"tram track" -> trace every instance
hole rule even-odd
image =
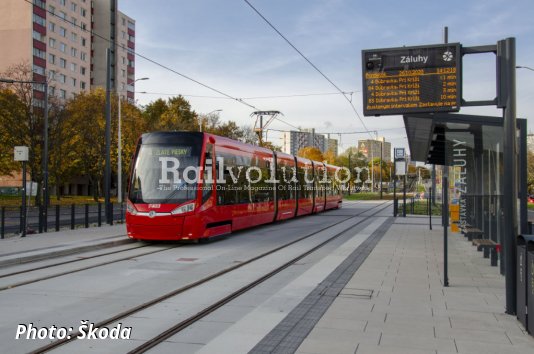
[[[363,219],[349,225],[315,246],[302,253],[266,274],[233,292],[227,296],[212,304],[190,317],[167,329],[138,347],[128,353],[142,353],[156,346],[170,337],[193,324],[217,309],[243,294],[294,264],[303,258],[311,254],[342,235],[352,228],[361,224],[373,216],[382,211],[391,204],[388,202],[383,202],[357,214],[346,217],[339,221],[302,236],[294,240],[234,265],[229,267],[172,291],[100,321],[94,324],[95,327],[105,327],[158,304],[209,282],[238,269],[282,250],[318,234],[328,229],[336,226],[355,218],[363,216]],[[30,353],[45,353],[75,340],[80,333],[76,332],[71,334],[69,338],[58,340],[36,349]],[[362,215],[370,212],[375,209],[379,209],[369,215]]]
[[[184,246],[181,244],[150,251],[116,259],[102,262],[95,264],[48,275],[7,285],[0,285],[0,291],[2,291],[42,281],[91,269],[131,259],[165,251]],[[52,264],[19,271],[0,275],[0,279],[27,274],[41,270],[62,266],[74,263],[87,261],[93,259],[106,256],[114,255],[119,253],[135,251],[141,248],[152,247],[155,245],[146,244],[136,247],[132,247],[127,249],[104,253],[72,260]]]

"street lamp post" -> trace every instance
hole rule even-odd
[[[521,69],[526,69],[532,71],[534,71],[534,69],[527,66],[516,66],[516,68]]]
[[[122,148],[121,115],[121,95],[118,95],[118,144],[117,175],[117,201],[119,204],[123,202],[122,189]],[[135,84],[135,82],[149,79],[148,77],[145,77],[134,80],[135,81],[131,84]]]
[[[202,132],[203,130],[203,120],[201,117],[199,120],[199,131]],[[217,112],[221,112],[223,110],[221,109],[218,109],[214,110],[206,114],[206,116],[208,116],[213,113]]]
[[[42,214],[44,225],[44,231],[47,232],[47,208],[49,203],[48,178],[48,123],[49,119],[48,114],[48,83],[46,80],[42,81],[26,80],[22,80],[4,79],[0,78],[0,82],[13,84],[17,83],[24,84],[38,84],[44,86],[44,114],[43,137],[43,155],[42,159],[43,181],[43,210]]]

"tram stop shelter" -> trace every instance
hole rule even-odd
[[[448,173],[448,201],[454,210],[459,211],[459,216],[455,226],[465,234],[467,229],[480,231],[475,238],[490,240],[501,246],[504,240],[504,198],[514,198],[503,194],[504,188],[503,137],[503,118],[483,116],[443,113],[403,115],[412,160],[443,166]],[[520,233],[527,233],[528,221],[527,212],[526,150],[527,124],[526,119],[517,119],[517,143],[519,156],[518,165],[518,209]],[[505,262],[501,260],[500,265],[501,274],[505,274]]]

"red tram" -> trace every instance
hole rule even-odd
[[[341,207],[342,199],[340,188],[336,178],[338,167],[278,152],[206,133],[190,132],[155,132],[143,134],[138,141],[129,180],[126,219],[127,233],[130,238],[149,240],[195,240],[228,234],[235,230],[320,212]]]

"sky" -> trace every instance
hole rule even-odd
[[[374,133],[340,134],[366,130],[350,104],[339,91],[296,52],[243,0],[153,0],[119,0],[119,10],[136,20],[135,52],[151,60],[136,57],[136,78],[150,78],[136,83],[137,104],[145,105],[159,98],[165,99],[180,94],[186,98],[197,113],[204,114],[218,110],[222,121],[232,120],[242,126],[255,124],[251,115],[256,109],[222,95],[185,78],[181,74],[262,110],[276,110],[284,114],[280,118],[291,125],[276,120],[267,128],[290,131],[294,126],[332,133],[331,138],[339,139],[339,152],[356,145],[358,139],[369,139]],[[409,1],[307,0],[248,0],[252,5],[325,75],[350,98],[368,130],[386,138],[395,147],[408,147],[403,121],[401,116],[363,117],[361,51],[367,49],[438,44],[443,42],[443,28],[447,25],[450,43],[460,42],[463,46],[495,45],[499,40],[516,37],[516,64],[534,68],[534,0],[452,0],[446,1],[424,0]],[[495,54],[467,55],[463,60],[463,97],[467,100],[489,100],[496,97]],[[517,117],[529,118],[534,110],[534,70],[517,69]],[[493,107],[461,108],[460,113],[502,116],[502,111]],[[282,145],[281,133],[267,130],[267,139],[276,145]],[[528,122],[534,124],[534,116]]]

